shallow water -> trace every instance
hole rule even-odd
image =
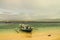
[[[15,28],[18,27],[19,24],[0,24],[0,40],[60,40],[60,23],[32,23],[29,25],[33,24],[31,25],[35,27],[34,28],[32,32],[30,33],[22,32],[21,30],[18,34],[15,30]]]
[[[0,29],[0,40],[60,40],[60,27],[48,27],[44,28],[40,27],[36,29],[33,29],[32,33],[21,32],[21,30],[18,34],[15,30],[16,29]],[[49,37],[49,35],[50,35],[50,36]]]

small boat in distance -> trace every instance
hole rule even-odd
[[[26,24],[20,24],[19,27],[19,31],[28,32],[32,32],[33,29],[34,28]]]

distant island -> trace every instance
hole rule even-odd
[[[0,21],[0,23],[60,23],[60,21]]]

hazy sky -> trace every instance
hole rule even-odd
[[[56,19],[60,18],[60,0],[0,0],[0,13],[1,17],[0,15],[0,20],[3,19],[16,20],[14,19],[21,20],[34,20],[47,19]],[[4,15],[5,15],[5,16],[4,17]],[[8,16],[9,16],[9,17],[8,18]]]

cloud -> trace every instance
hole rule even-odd
[[[3,1],[0,0],[0,14],[2,14],[6,16],[0,16],[2,19],[2,17],[5,18],[3,17],[7,16],[6,19],[17,20],[35,20],[40,19],[38,20],[43,19],[58,19],[59,18],[60,20],[60,0],[1,0]],[[9,18],[8,16],[9,14]]]

